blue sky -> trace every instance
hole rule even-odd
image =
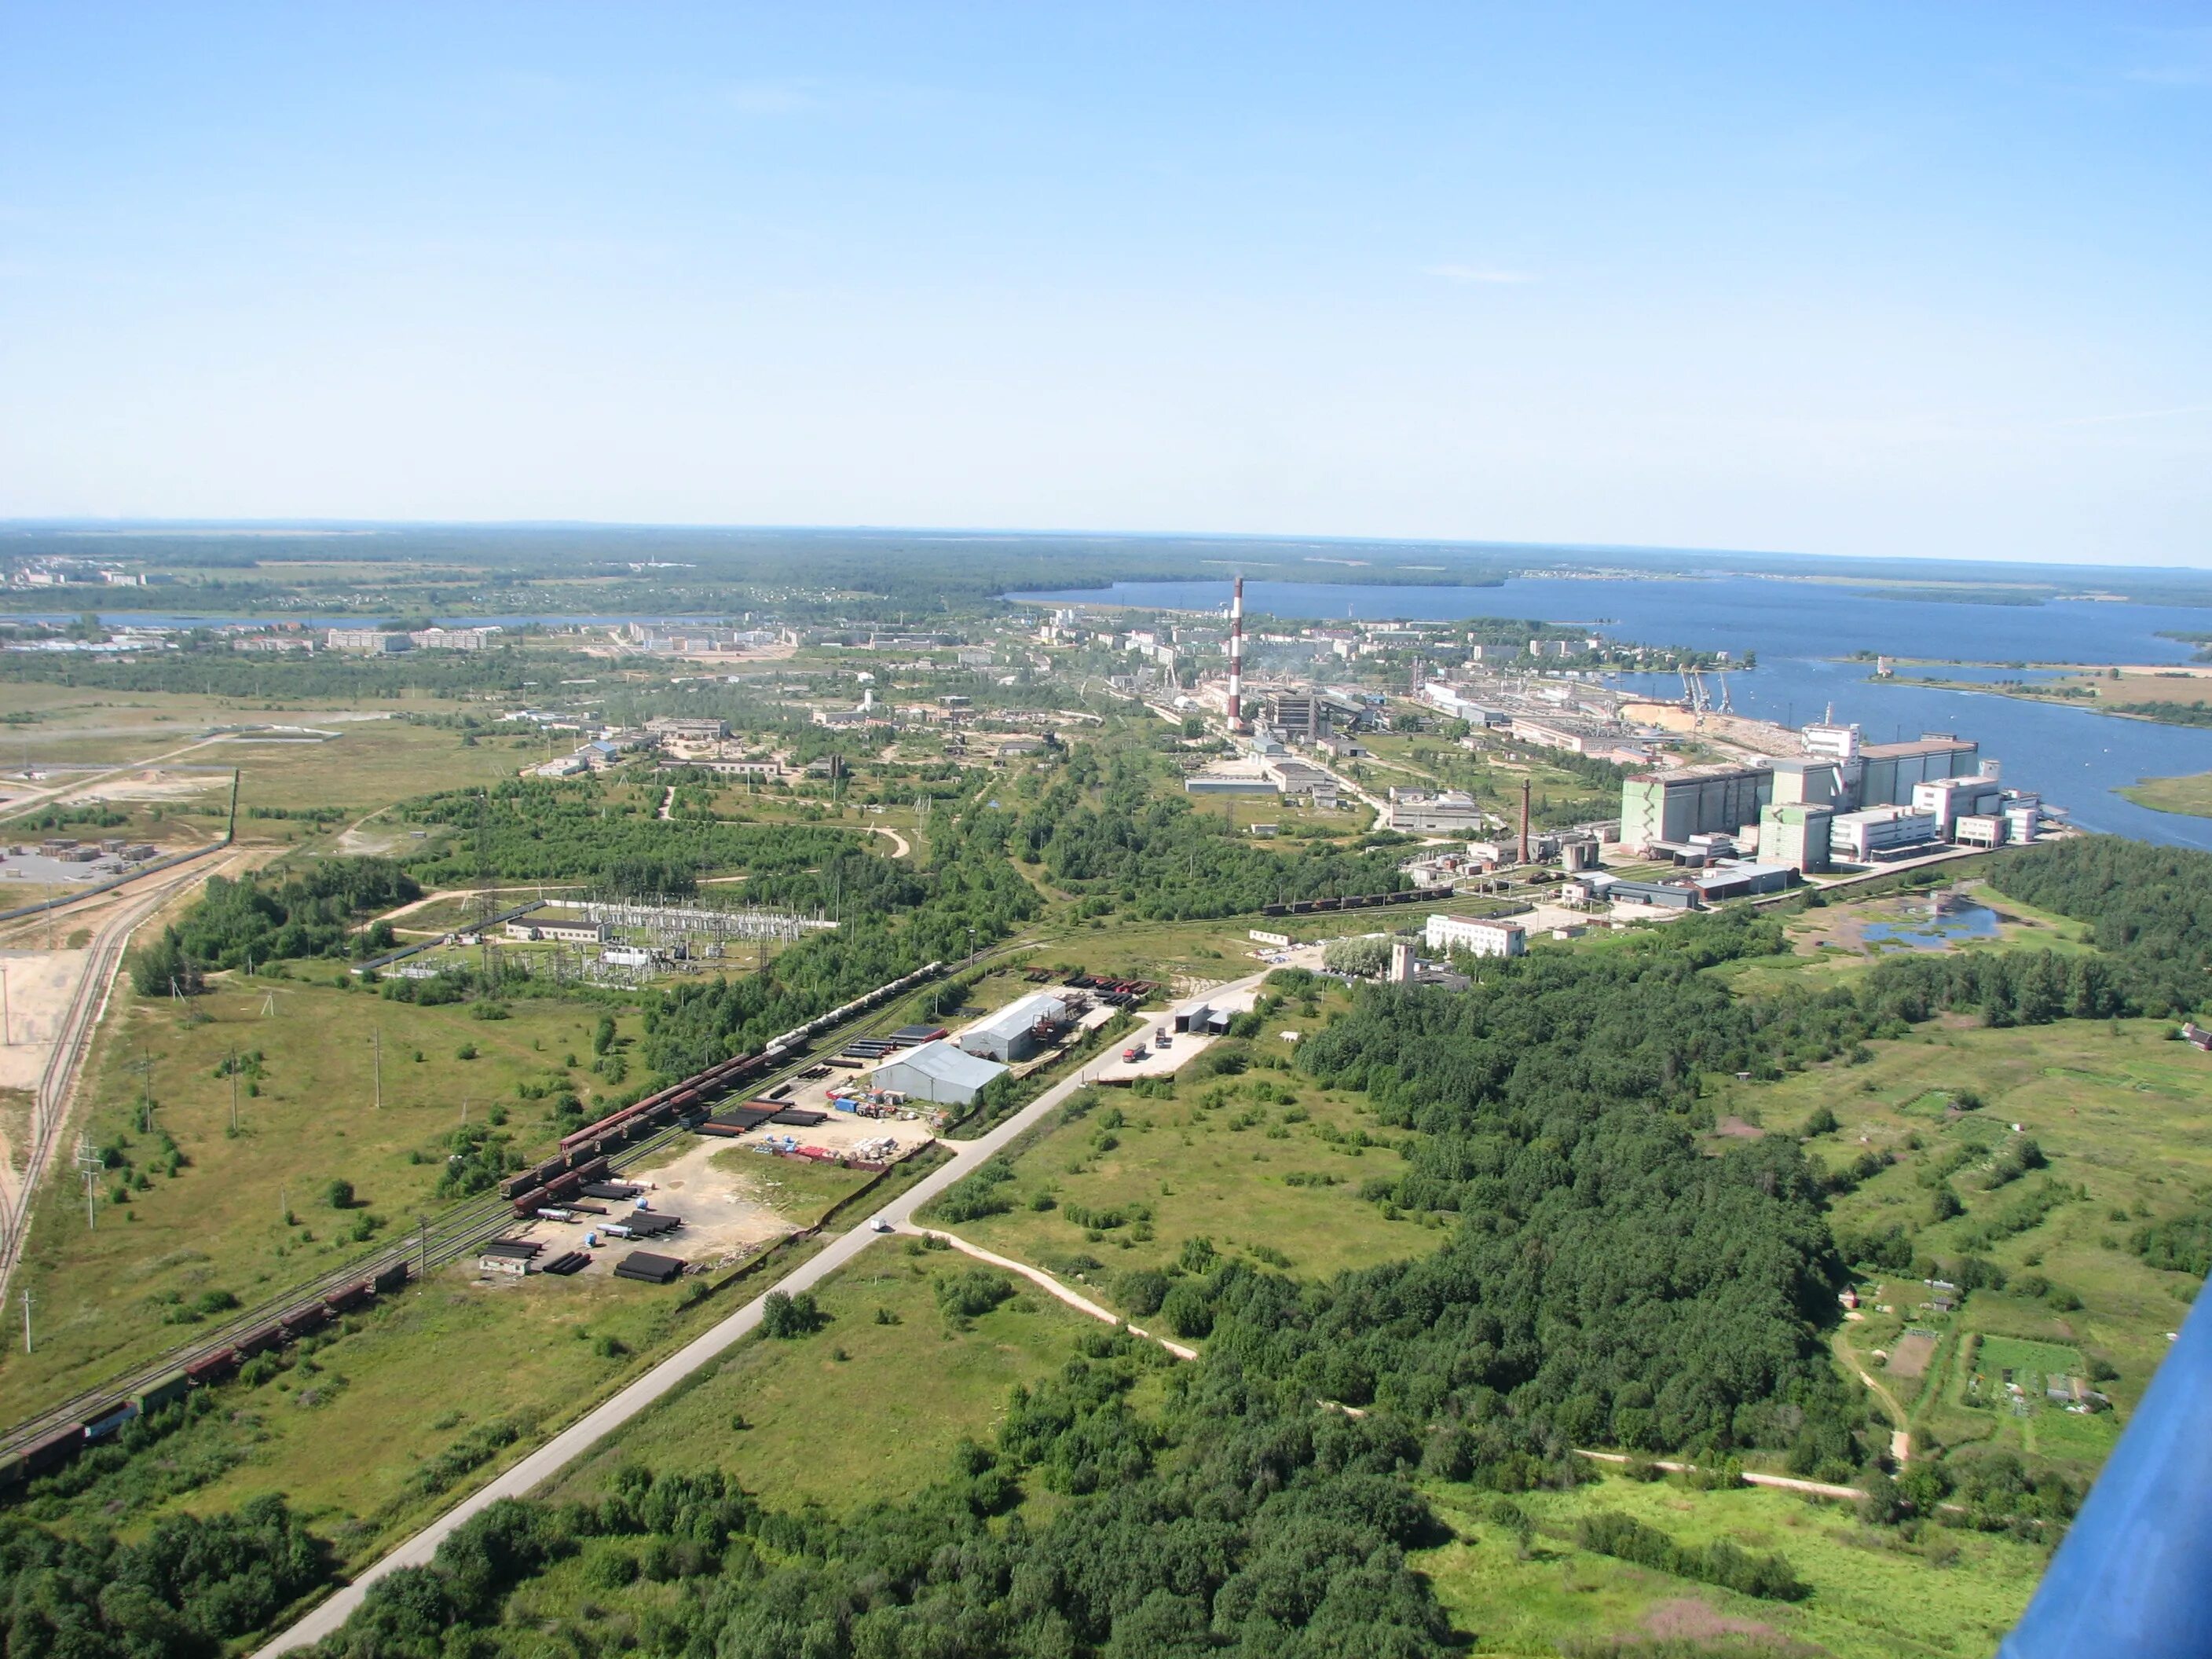
[[[897,5],[34,6],[0,0],[0,514],[984,526],[1458,538],[2144,563],[2212,563],[2212,6]]]

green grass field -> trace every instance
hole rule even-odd
[[[1728,1083],[1713,1091],[1717,1114],[1748,1111],[1771,1131],[1797,1126],[1823,1103],[1838,1117],[1839,1130],[1808,1144],[1809,1155],[1833,1168],[1872,1150],[1890,1152],[1898,1161],[1833,1203],[1834,1224],[1846,1231],[1876,1231],[1902,1222],[1923,1255],[1954,1255],[1992,1218],[2046,1178],[2088,1195],[2067,1199],[2025,1231],[1989,1242],[1980,1250],[2012,1275],[2007,1291],[1978,1290],[1950,1316],[1922,1307],[1933,1294],[1909,1273],[1877,1274],[1866,1318],[1846,1328],[1853,1352],[1878,1375],[1872,1351],[1889,1346],[1909,1322],[1948,1334],[1911,1407],[1916,1434],[1949,1445],[1982,1443],[2048,1455],[2075,1475],[2092,1474],[2160,1359],[2197,1285],[2193,1279],[2148,1267],[2127,1244],[2130,1234],[2149,1218],[2189,1206],[2212,1176],[2212,1147],[2202,1130],[2212,1098],[2212,1059],[2167,1037],[2165,1021],[2070,1022],[1994,1030],[1947,1018],[1901,1042],[1873,1043],[1867,1064],[1823,1066],[1768,1086]],[[2027,1417],[1966,1406],[1957,1337],[2050,1344],[2108,1362],[2119,1376],[2098,1386],[2112,1395],[2119,1413],[2085,1418],[2036,1405]],[[1984,1183],[2015,1122],[2044,1149],[2051,1166],[1992,1191]],[[1936,1223],[1929,1176],[1953,1164],[1945,1178],[1964,1206],[1962,1216]],[[1977,1092],[1986,1104],[1963,1114],[1949,1109],[1962,1089]],[[2028,1275],[2040,1275],[2052,1288],[2035,1295]]]
[[[182,1011],[167,1000],[141,1000],[121,981],[87,1076],[91,1105],[83,1121],[93,1147],[117,1146],[129,1164],[100,1173],[94,1226],[88,1231],[82,1181],[65,1148],[41,1191],[17,1286],[33,1292],[36,1345],[29,1357],[12,1344],[0,1358],[0,1416],[15,1417],[191,1336],[177,1308],[217,1291],[251,1305],[412,1226],[416,1217],[450,1201],[435,1197],[448,1132],[499,1111],[517,1151],[526,1157],[553,1137],[544,1101],[520,1099],[517,1086],[568,1082],[589,1099],[599,1079],[568,1060],[590,1060],[597,1007],[556,1001],[516,1001],[507,1020],[476,1020],[467,1006],[420,1007],[332,986],[344,969],[332,963],[318,977],[223,982]],[[263,1059],[243,1064],[237,1090],[240,1132],[230,1133],[233,1079],[216,1074],[233,1050]],[[325,1202],[327,1185],[338,1177],[354,1183],[356,1206],[341,1212]],[[377,1034],[380,1033],[383,1109],[374,1109]],[[155,1100],[151,1130],[141,1128],[143,1090]],[[346,1237],[371,1216],[382,1222],[364,1237]],[[166,1135],[176,1148],[179,1169],[168,1174]]]
[[[2124,787],[2118,793],[2137,804],[2166,812],[2212,817],[2212,772],[2170,777],[2144,778],[2133,786]]]
[[[1615,1476],[1569,1492],[1532,1492],[1514,1498],[1537,1527],[1525,1556],[1513,1534],[1488,1519],[1488,1498],[1461,1486],[1431,1486],[1431,1495],[1457,1540],[1415,1556],[1477,1655],[1550,1656],[1565,1643],[1726,1636],[1765,1640],[1776,1652],[1866,1659],[1989,1655],[2024,1607],[2045,1561],[2041,1547],[1964,1531],[1926,1528],[1917,1542],[1863,1526],[1849,1508],[1771,1490],[1692,1492],[1670,1481],[1646,1485]],[[1758,1600],[1577,1548],[1575,1522],[1595,1510],[1621,1511],[1692,1545],[1725,1538],[1750,1551],[1782,1553],[1813,1593],[1800,1603]]]
[[[1075,1337],[1097,1323],[1031,1288],[955,1331],[933,1300],[934,1278],[975,1265],[948,1251],[908,1254],[902,1243],[875,1244],[816,1291],[829,1323],[811,1336],[792,1340],[750,1337],[708,1372],[637,1420],[619,1440],[570,1468],[552,1492],[556,1498],[595,1495],[621,1462],[638,1462],[657,1469],[720,1468],[767,1500],[786,1506],[816,1503],[837,1512],[873,1501],[896,1501],[946,1474],[949,1452],[963,1437],[990,1443],[1012,1386],[1054,1371],[1073,1354]]]
[[[1074,1278],[1114,1304],[1115,1275],[1134,1268],[1159,1268],[1177,1259],[1187,1239],[1206,1237],[1223,1254],[1242,1251],[1308,1279],[1424,1253],[1436,1247],[1437,1237],[1413,1218],[1392,1223],[1356,1195],[1364,1178],[1398,1172],[1401,1162],[1358,1095],[1320,1089],[1294,1073],[1260,1066],[1239,1077],[1179,1078],[1167,1097],[1103,1088],[1093,1109],[1030,1142],[1014,1162],[1018,1180],[1001,1188],[1012,1210],[947,1226],[979,1245]],[[1284,1009],[1257,1043],[1285,1049],[1278,1030],[1313,1028],[1325,1018]],[[1083,1224],[1084,1212],[1121,1212],[1123,1220],[1106,1227]]]

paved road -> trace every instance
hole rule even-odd
[[[255,1653],[252,1659],[265,1659],[315,1642],[336,1630],[360,1603],[368,1586],[398,1567],[426,1565],[447,1534],[501,1498],[521,1497],[538,1486],[753,1331],[761,1322],[767,1292],[763,1292],[392,1552]],[[1099,1061],[1048,1091],[1007,1121],[972,1143],[945,1143],[954,1153],[951,1161],[866,1218],[771,1287],[791,1294],[810,1288],[849,1262],[878,1237],[872,1226],[878,1215],[896,1227],[909,1227],[915,1212],[1038,1122],[1090,1080]],[[1255,975],[1224,988],[1239,990],[1257,985],[1265,975]]]

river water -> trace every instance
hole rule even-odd
[[[2212,819],[2145,809],[2113,792],[2142,778],[2212,771],[2212,730],[2163,726],[2057,705],[1878,680],[1869,663],[1845,659],[1860,650],[1910,658],[2025,663],[2185,663],[2194,648],[2161,632],[2212,632],[2212,612],[2190,608],[2077,601],[2018,605],[1879,599],[1838,586],[1747,577],[1666,580],[1513,579],[1497,587],[1425,587],[1247,581],[1247,610],[1298,620],[1442,620],[1498,616],[1592,625],[1622,641],[1757,654],[1757,670],[1729,677],[1738,711],[1793,725],[1820,718],[1832,704],[1835,719],[1859,723],[1874,742],[1939,732],[1974,738],[2015,786],[2037,791],[2089,829],[2212,850]],[[1164,610],[1216,611],[1228,604],[1228,582],[1117,583],[1111,588],[1010,595],[1016,601],[1066,605],[1109,604]],[[1679,679],[1625,675],[1623,685],[1679,697]]]

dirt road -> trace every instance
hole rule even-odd
[[[909,1225],[900,1230],[922,1237],[940,1238],[956,1250],[1025,1278],[1078,1311],[1109,1324],[1121,1324],[1121,1316],[1077,1293],[1038,1267],[987,1250],[945,1231]],[[1155,1342],[1178,1358],[1191,1360],[1199,1357],[1195,1350],[1130,1324],[1130,1334]]]

